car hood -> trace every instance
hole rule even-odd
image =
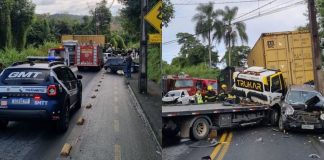
[[[175,97],[163,97],[162,100],[164,102],[170,102],[175,100],[179,98],[178,96],[173,96]]]

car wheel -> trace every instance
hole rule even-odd
[[[69,126],[69,106],[70,105],[66,104],[65,105],[61,111],[60,118],[60,119],[56,121],[56,131],[59,133],[64,133],[66,130],[67,132],[67,130]]]
[[[210,128],[209,124],[206,119],[202,118],[200,118],[196,120],[192,126],[191,131],[192,135],[195,140],[200,140],[204,139],[208,136]]]
[[[9,122],[10,121],[4,120],[0,120],[0,129],[5,129],[7,126]]]

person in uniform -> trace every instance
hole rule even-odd
[[[205,97],[205,102],[215,102],[216,100],[216,92],[214,91],[212,86],[210,84],[207,88],[208,92],[207,90]]]

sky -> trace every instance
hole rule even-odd
[[[297,26],[305,25],[309,19],[304,15],[307,11],[307,4],[292,5],[294,7],[286,7],[302,0],[248,0],[254,2],[241,2],[246,0],[214,0],[211,2],[220,3],[226,3],[228,4],[214,4],[214,9],[223,9],[226,5],[230,7],[238,6],[238,12],[237,17],[244,14],[261,7],[263,7],[245,16],[238,19],[238,20],[242,20],[246,18],[250,17],[254,15],[261,15],[267,11],[273,10],[277,8],[284,7],[282,11],[275,13],[263,16],[253,19],[245,21],[246,27],[246,31],[248,35],[249,40],[247,45],[252,48],[262,33],[274,32],[289,31],[295,30]],[[171,64],[172,58],[176,57],[179,51],[181,46],[178,45],[177,42],[171,43],[165,43],[171,41],[176,40],[176,34],[180,32],[187,32],[195,35],[194,27],[195,29],[195,22],[192,21],[192,17],[197,13],[196,8],[198,5],[198,3],[207,3],[211,0],[170,0],[174,5],[175,13],[175,17],[169,24],[167,28],[163,28],[163,37],[162,50],[162,59]],[[223,43],[217,44],[214,41],[213,45],[216,46],[214,50],[218,50],[220,57],[224,57],[223,56],[225,52],[225,47]],[[241,1],[240,3],[228,3],[230,2],[238,2]],[[182,5],[184,4],[193,4],[191,5]],[[240,46],[241,42],[238,41]],[[265,7],[261,6],[265,5]]]
[[[36,5],[36,13],[40,14],[47,13],[53,14],[60,13],[65,13],[77,15],[89,15],[89,10],[94,8],[96,4],[97,3],[101,1],[102,0],[32,0]],[[113,16],[117,15],[118,14],[118,10],[122,8],[122,5],[116,0],[107,0],[108,2],[107,8],[111,6],[111,11]]]

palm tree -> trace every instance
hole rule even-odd
[[[231,66],[231,51],[232,47],[236,45],[239,37],[243,45],[244,42],[248,43],[248,37],[246,33],[246,26],[244,22],[237,22],[233,23],[238,11],[238,7],[229,8],[228,6],[225,6],[224,10],[219,10],[215,11],[215,14],[220,15],[222,15],[222,21],[215,21],[213,25],[214,25],[215,31],[213,37],[218,43],[222,40],[224,40],[224,42],[228,50],[228,66]]]
[[[193,19],[191,20],[196,21],[196,25],[195,30],[196,34],[201,36],[205,42],[206,38],[208,42],[209,61],[209,65],[210,67],[212,62],[211,57],[211,43],[213,39],[212,38],[213,24],[217,17],[217,15],[214,11],[214,8],[213,3],[209,2],[211,3],[205,4],[201,4],[195,9],[199,12],[193,17]]]

